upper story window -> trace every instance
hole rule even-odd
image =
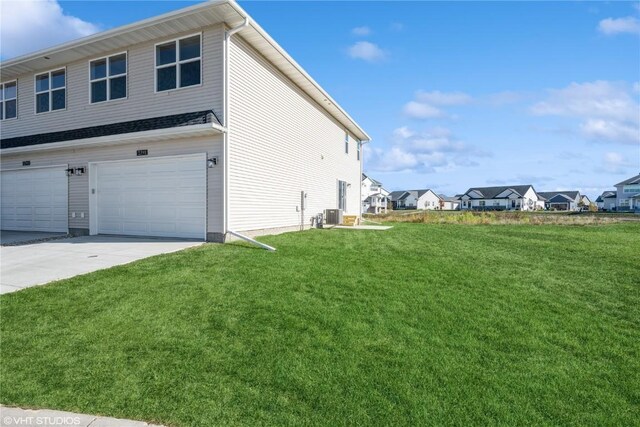
[[[96,103],[111,100],[119,99],[127,97],[127,53],[121,53],[115,55],[90,61],[89,65],[90,73],[90,103]]]
[[[15,118],[17,117],[17,81],[14,81],[0,84],[0,120]]]
[[[345,133],[345,154],[348,154],[349,150],[349,134],[347,133]]]
[[[197,85],[201,84],[201,35],[194,35],[156,45],[155,59],[156,73],[156,91],[164,91],[179,88]]]
[[[35,76],[36,107],[36,113],[40,113],[57,110],[62,110],[66,108],[66,69],[62,68],[57,70],[47,72]]]
[[[360,161],[361,157],[362,144],[358,140],[357,147],[357,160]]]

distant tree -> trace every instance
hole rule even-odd
[[[444,200],[440,199],[439,200],[438,205],[439,203],[439,209],[442,210],[443,210],[444,206]]]

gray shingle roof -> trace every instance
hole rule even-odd
[[[221,124],[213,111],[208,110],[206,111],[194,112],[129,121],[62,131],[39,134],[19,137],[0,139],[0,149],[13,148],[67,141],[145,131],[210,123]]]
[[[607,198],[613,198],[617,197],[617,193],[614,191],[604,191],[596,200],[596,202],[602,202]]]
[[[632,184],[640,184],[640,174],[621,182],[617,184],[614,185],[616,186]]]
[[[559,195],[563,195],[568,197],[569,199],[574,200],[580,195],[579,191],[556,191],[552,192],[539,192],[538,195],[548,200],[552,199]]]
[[[446,201],[451,202],[460,201],[459,196],[447,196],[443,194],[441,194],[437,195],[443,200]]]
[[[406,192],[407,196],[408,194],[406,191],[402,190],[399,191],[394,191],[390,193],[390,197],[392,201],[395,201],[400,200],[400,199]]]
[[[503,192],[507,190],[513,190],[522,197],[533,185],[516,185],[514,186],[507,186],[485,187],[474,187],[469,189],[465,194],[467,194],[472,191],[476,191],[482,194],[483,198],[488,199],[494,199],[498,195]]]

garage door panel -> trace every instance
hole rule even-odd
[[[1,178],[1,228],[5,230],[19,230],[63,232],[68,231],[68,179],[64,166],[8,171],[2,171]]]
[[[97,165],[97,185],[98,189],[97,212],[97,233],[197,238],[204,238],[206,225],[206,154],[195,156],[141,159],[133,161],[103,163]]]

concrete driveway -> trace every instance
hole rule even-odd
[[[203,242],[174,239],[112,236],[85,236],[79,237],[47,241],[19,246],[0,246],[0,294],[12,292],[28,287],[44,284],[52,281],[71,277],[165,253],[173,252],[203,244]]]
[[[40,240],[60,238],[66,236],[66,233],[61,233],[20,231],[10,231],[0,230],[0,245],[12,245],[23,244]]]

